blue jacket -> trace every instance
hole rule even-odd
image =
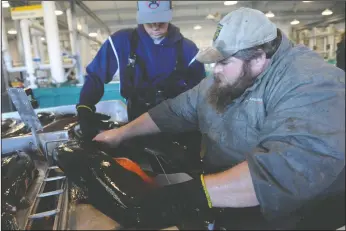
[[[192,80],[189,87],[191,88],[198,84],[205,76],[204,64],[194,60],[198,50],[197,46],[190,40],[183,37],[178,28],[170,24],[168,30],[168,36],[159,44],[155,44],[151,38],[146,32],[143,25],[139,25],[137,29],[139,39],[136,51],[137,56],[145,63],[147,74],[149,79],[158,78],[166,78],[171,74],[175,67],[176,61],[176,43],[183,38],[183,47],[184,65],[190,69],[189,73]],[[133,30],[129,29],[123,29],[114,33],[102,46],[93,60],[86,68],[87,74],[82,90],[81,90],[79,103],[84,105],[93,106],[98,103],[104,93],[104,84],[110,82],[117,71],[119,71],[121,93],[126,92],[127,89],[132,86],[131,82],[124,76],[125,69],[128,64],[128,60],[130,51],[130,42],[131,34]],[[143,76],[137,64],[136,66],[135,83],[136,87],[144,87],[139,85],[138,80]],[[116,51],[116,55],[113,50],[111,40]],[[126,99],[126,95],[121,95]]]

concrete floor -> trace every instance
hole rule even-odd
[[[75,210],[71,213],[68,228],[69,226],[69,230],[120,230],[120,225],[116,222],[96,209],[91,205],[87,204],[77,204],[73,210]],[[178,230],[178,228],[174,226],[175,227],[171,227],[163,229],[161,230]]]
[[[78,204],[72,209],[71,214],[69,218],[69,222],[68,226],[70,230],[116,230],[120,228],[119,224],[98,210],[93,207],[92,205],[86,204]]]

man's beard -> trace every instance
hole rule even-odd
[[[230,105],[233,101],[235,99],[241,96],[248,87],[252,86],[255,81],[256,77],[252,77],[251,74],[250,67],[248,62],[244,62],[243,67],[243,75],[238,78],[235,83],[231,85],[221,86],[221,80],[214,78],[214,83],[209,89],[207,95],[208,103],[220,114],[224,113],[228,105]]]

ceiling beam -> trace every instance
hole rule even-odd
[[[191,4],[185,5],[176,5],[173,9],[173,11],[178,10],[195,10],[200,8],[207,9],[211,9],[216,12],[217,11],[221,9],[228,11],[228,12],[241,6],[246,7],[244,6],[250,7],[251,1],[242,1],[244,2],[239,2],[237,5],[225,7],[222,3],[214,2],[215,3],[211,2],[201,3],[198,7],[198,5]],[[136,6],[132,7],[120,8],[116,9],[114,8],[98,10],[93,11],[95,14],[100,15],[114,15],[117,13],[123,13],[125,14],[132,13],[135,15],[137,10]],[[79,12],[83,14],[78,16],[85,16],[85,13]],[[218,4],[220,5],[215,5]]]
[[[275,17],[271,20],[276,21],[284,21],[293,20],[293,18],[300,20],[320,19],[326,17],[321,15],[320,11],[306,12],[302,12],[298,14],[292,15],[292,12],[286,11],[282,12],[277,12]],[[211,24],[215,24],[215,22],[208,20],[205,17],[207,16],[200,16],[197,15],[193,16],[186,16],[174,17],[172,21],[173,24],[179,23],[180,24],[189,24],[198,23],[205,24],[203,23]],[[135,18],[131,19],[125,20],[104,20],[104,21],[108,26],[112,28],[112,29],[116,27],[120,28],[124,28],[124,27],[136,25],[137,23]],[[94,23],[89,23],[89,27],[92,28],[97,28],[97,25]]]
[[[297,27],[296,28],[297,31],[305,30],[306,29],[310,29],[317,26],[325,26],[329,24],[341,22],[345,20],[345,14],[341,14],[339,15],[335,15],[327,19],[321,20],[311,23]]]
[[[95,20],[99,25],[105,29],[108,33],[109,34],[111,33],[109,28],[108,27],[94,12],[90,10],[90,8],[85,5],[81,0],[75,0],[76,4],[82,9],[83,9],[85,13],[86,11],[86,14]]]
[[[225,12],[229,12],[240,7],[249,7],[260,10],[264,11],[268,10],[271,3],[267,1],[267,5],[261,1],[244,1],[242,2],[238,2],[238,4],[233,6],[229,6],[225,7],[222,3],[214,2],[210,2],[202,3],[197,6],[193,4],[185,5],[176,5],[173,9],[173,11],[178,10],[195,10],[201,8],[206,9],[210,9],[214,12],[218,12],[220,11]],[[136,7],[126,7],[124,8],[120,8],[116,9],[114,8],[98,10],[92,11],[97,15],[114,15],[117,13],[129,14],[131,13],[136,14]],[[310,12],[313,13],[317,11],[315,10],[310,11],[309,9],[300,10],[298,6],[296,13],[298,14],[306,12]],[[344,2],[336,2],[334,5],[335,10],[342,8],[344,9],[346,7],[340,5]],[[288,13],[292,15],[292,10],[282,11],[278,11],[276,10],[274,14],[282,12]],[[84,16],[86,15],[83,11],[78,13],[82,14],[77,16]],[[318,14],[322,13],[319,10]],[[320,4],[318,1],[316,4]]]

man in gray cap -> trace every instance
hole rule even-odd
[[[294,46],[285,35],[260,11],[247,8],[240,8],[228,14],[220,21],[215,33],[212,47],[200,52],[196,58],[203,63],[216,63],[214,70],[214,77],[205,79],[195,87],[173,99],[167,100],[150,110],[131,123],[117,130],[110,130],[96,136],[94,140],[116,146],[121,142],[132,137],[161,132],[174,132],[200,130],[204,136],[203,162],[205,166],[200,178],[181,183],[163,187],[137,199],[137,211],[143,223],[148,220],[162,225],[172,225],[181,223],[185,219],[216,219],[216,228],[235,229],[335,229],[345,224],[344,202],[345,192],[345,72],[327,63],[318,54],[303,46]],[[224,208],[215,215],[212,211]]]
[[[99,131],[103,129],[101,120],[106,119],[95,112],[95,106],[101,99],[104,93],[104,84],[109,83],[118,72],[120,79],[120,93],[126,100],[129,121],[133,120],[165,99],[174,97],[198,84],[205,76],[205,70],[203,64],[194,59],[198,51],[196,44],[182,35],[177,27],[170,23],[172,19],[172,8],[171,1],[137,1],[137,16],[138,28],[133,28],[121,29],[109,37],[102,46],[94,59],[86,68],[87,74],[80,96],[79,102],[77,106],[78,115],[81,129],[85,140],[91,140]]]

